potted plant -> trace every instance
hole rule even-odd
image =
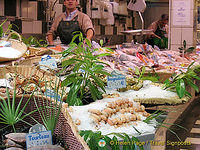
[[[98,99],[101,99],[102,95],[102,91],[105,92],[105,87],[104,83],[100,77],[98,76],[102,75],[105,76],[110,74],[104,70],[104,65],[108,65],[98,59],[100,58],[111,54],[107,53],[102,53],[98,55],[93,55],[93,52],[97,51],[99,49],[92,49],[92,46],[89,40],[84,38],[83,37],[82,33],[79,33],[74,36],[71,43],[70,42],[69,48],[62,52],[63,57],[67,56],[72,55],[73,57],[62,62],[63,72],[67,67],[71,66],[72,68],[72,72],[70,75],[66,76],[62,83],[62,86],[69,86],[70,88],[66,102],[70,105],[78,105],[87,104]],[[75,38],[79,38],[80,43],[78,44],[74,43]],[[92,99],[88,98],[86,97],[91,97]]]

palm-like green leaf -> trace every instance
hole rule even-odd
[[[73,52],[74,57],[71,59],[66,60],[62,62],[62,67],[66,67],[70,65],[73,66],[73,71],[74,73],[69,74],[71,75],[66,76],[65,80],[62,82],[62,86],[70,86],[70,91],[68,94],[67,100],[72,101],[70,104],[74,104],[76,102],[73,101],[77,100],[79,101],[81,99],[82,101],[83,96],[89,92],[85,89],[88,89],[91,94],[93,99],[95,100],[101,98],[101,93],[98,88],[101,88],[105,93],[105,86],[103,82],[99,77],[95,76],[96,75],[110,75],[110,74],[103,70],[104,66],[105,65],[109,65],[98,60],[98,58],[101,57],[106,56],[111,54],[106,53],[95,56],[93,55],[94,49],[91,49],[91,44],[89,40],[88,39],[84,39],[81,33],[76,32],[71,44],[70,43],[70,47],[73,47]],[[79,44],[75,46],[74,44],[73,46],[73,40],[77,39],[75,38],[79,38]],[[70,55],[72,55],[68,52],[72,50],[72,48],[69,49],[63,52],[64,53]],[[76,93],[77,94],[73,94],[73,92],[78,89],[80,90],[74,93]],[[80,88],[75,88],[78,83]],[[85,43],[82,42],[85,41]]]
[[[180,98],[182,98],[185,94],[186,89],[184,80],[182,79],[178,79],[176,86],[176,90],[179,97]]]

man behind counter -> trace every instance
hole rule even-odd
[[[66,8],[66,11],[58,16],[57,18],[56,16],[54,23],[53,23],[51,28],[47,34],[47,39],[49,43],[49,45],[54,45],[53,41],[53,37],[55,36],[59,36],[62,43],[62,44],[66,44],[66,45],[70,43],[73,37],[72,33],[75,31],[81,31],[85,37],[91,41],[92,38],[94,34],[94,28],[91,20],[88,15],[85,14],[77,10],[78,1],[76,0],[64,0],[64,4]],[[74,42],[78,43],[79,42],[78,39]]]
[[[168,16],[167,14],[163,14],[159,20],[152,23],[148,28],[149,30],[153,30],[153,33],[150,35],[149,36],[147,40],[147,43],[153,46],[156,45],[160,48],[162,49],[167,48],[168,44],[168,30],[167,26],[168,22]]]

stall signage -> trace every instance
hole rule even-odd
[[[116,73],[117,72],[112,72],[110,77],[109,75],[107,78],[107,87],[110,89],[114,89],[125,88],[126,86],[126,77],[124,75]]]
[[[173,25],[176,26],[186,26],[191,25],[191,11],[192,13],[191,8],[191,1],[189,0],[173,0],[172,3],[172,11],[173,9],[172,13],[173,11],[172,17],[173,17],[172,21],[173,19]]]
[[[39,132],[31,133],[26,135],[26,143],[27,149],[31,147],[37,146],[50,145],[48,144],[52,145],[52,138],[51,131],[41,131],[43,132]]]
[[[61,96],[58,94],[54,92],[56,91],[49,89],[47,89],[44,94],[46,96],[54,99],[55,100],[60,101],[61,100]]]
[[[40,69],[47,70],[50,68],[51,70],[52,68],[52,70],[57,68],[57,64],[55,58],[48,55],[46,55],[42,57],[40,63],[39,61]]]

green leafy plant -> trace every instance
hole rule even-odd
[[[188,52],[193,52],[195,48],[193,47],[186,48],[187,46],[185,39],[183,42],[183,46],[178,48],[180,51],[180,53],[184,54],[183,55],[187,53]]]
[[[137,138],[133,136],[132,138],[128,135],[125,133],[113,133],[106,135],[102,135],[100,131],[96,132],[94,132],[90,130],[86,130],[84,131],[80,131],[80,134],[84,139],[87,143],[90,149],[93,150],[106,150],[110,149],[115,150],[120,150],[120,146],[121,147],[125,150],[134,150],[136,148],[134,143],[140,142]],[[98,144],[100,140],[104,140],[106,144],[104,147],[100,147]],[[117,137],[121,138],[125,144],[125,142],[128,144],[121,145],[116,143],[120,142],[119,141]],[[142,150],[143,150],[143,146],[138,145],[139,149]],[[109,135],[114,135],[113,138],[110,138]]]
[[[138,67],[135,67],[135,73],[138,77],[138,83],[140,81],[143,76],[143,75],[145,72],[145,66],[142,66],[140,70]]]
[[[48,45],[46,40],[42,40],[42,39],[39,40],[35,37],[31,36],[27,38],[23,37],[22,36],[22,40],[29,48],[30,46],[37,47],[47,47]],[[7,20],[7,19],[2,23],[0,25],[0,38],[2,38],[4,36],[9,35],[10,32],[16,32],[12,30],[13,26],[14,26],[18,29],[19,29],[18,26],[17,26],[14,24],[9,24],[9,25],[6,31],[4,33],[3,30],[3,26]],[[15,34],[12,34],[11,39],[19,39],[19,36]]]
[[[33,91],[28,99],[25,99],[24,97],[25,93],[24,92],[18,104],[16,101],[16,85],[15,87],[12,96],[11,96],[9,92],[8,87],[6,87],[6,98],[0,96],[0,123],[3,124],[7,125],[4,129],[10,126],[12,126],[14,133],[16,131],[15,126],[20,121],[25,123],[31,126],[33,126],[32,125],[25,121],[24,118],[31,115],[33,113],[37,111],[35,110],[30,112],[26,114],[25,112],[24,112],[27,106],[33,95],[34,91]],[[22,106],[24,100],[26,100],[26,103],[23,105]]]
[[[100,77],[98,76],[102,75],[107,76],[105,75],[110,75],[109,73],[103,70],[104,69],[104,65],[108,65],[107,64],[99,60],[99,58],[110,55],[109,53],[102,53],[97,55],[93,55],[93,52],[97,51],[99,49],[92,49],[92,46],[89,40],[83,37],[82,33],[76,32],[76,34],[73,38],[71,43],[70,44],[68,49],[61,53],[64,57],[69,56],[69,55],[73,57],[62,62],[62,65],[63,69],[61,72],[70,66],[73,68],[72,72],[70,75],[66,76],[62,83],[62,86],[69,86],[70,90],[68,94],[67,100],[66,100],[69,105],[81,105],[83,101],[83,100],[89,93],[93,100],[99,99],[102,97],[102,93],[99,89],[99,88],[103,91],[105,92],[105,87],[104,83]],[[80,41],[79,44],[74,43],[74,42],[77,37]]]
[[[161,115],[166,114],[166,113],[165,111],[157,110],[149,116],[144,120],[142,121],[148,124],[151,124],[151,121],[154,119],[156,119],[157,128],[160,127],[162,127],[166,128],[177,137],[178,140],[181,141],[180,137],[175,133],[177,132],[175,132],[169,127],[166,125],[170,125],[178,127],[187,131],[187,129],[177,124],[167,123],[163,122],[159,122],[158,120]],[[171,113],[173,111],[175,111],[171,109]],[[171,108],[167,108],[165,109],[169,109]]]
[[[27,38],[23,37],[22,36],[22,40],[29,48],[30,46],[37,47],[47,47],[48,46],[47,41],[41,39],[39,40],[35,37],[31,36]]]
[[[200,78],[197,73],[195,73],[194,69],[191,68],[191,67],[194,63],[195,62],[191,63],[188,67],[186,72],[181,71],[181,73],[179,74],[174,74],[171,78],[171,82],[170,79],[168,79],[163,83],[165,84],[164,87],[165,89],[169,89],[174,91],[174,89],[179,97],[180,98],[184,97],[186,95],[190,97],[191,97],[191,93],[189,93],[186,89],[187,86],[192,88],[197,92],[199,92],[199,87],[193,82],[196,80],[200,80]]]
[[[4,33],[3,32],[3,26],[7,20],[8,19],[4,20],[4,22],[0,24],[0,38],[2,38]]]
[[[49,96],[47,93],[45,94],[44,95],[42,91],[38,86],[39,92],[40,90],[39,95],[43,95],[42,96],[34,97],[34,101],[43,123],[47,130],[50,130],[52,132],[52,136],[53,135],[55,127],[56,127],[61,110],[63,101],[62,102],[64,90],[62,88],[62,93],[60,97],[58,92],[60,88],[59,89],[60,81],[58,83],[57,80],[54,84],[54,88],[53,89],[54,93],[50,93],[54,95]],[[46,82],[45,87],[45,91],[47,91],[47,83],[49,82]],[[41,101],[42,98],[42,103],[38,104],[38,101]]]
[[[17,33],[13,30],[12,29],[13,25],[14,26],[18,29],[19,29],[17,25],[13,24],[9,24],[7,29],[4,33],[3,30],[3,26],[7,20],[8,19],[4,20],[4,21],[0,26],[0,38],[1,38],[10,34],[11,33]],[[15,34],[12,34],[11,38],[14,39],[19,39],[19,36]]]

